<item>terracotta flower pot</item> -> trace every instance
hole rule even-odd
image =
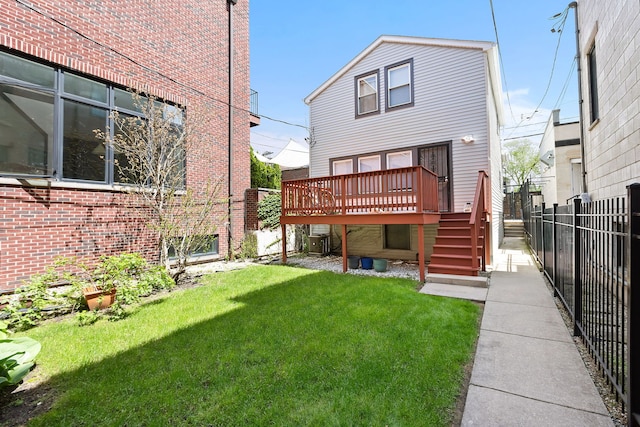
[[[104,309],[110,307],[114,303],[115,299],[116,290],[104,291],[99,289],[93,288],[83,288],[83,294],[86,300],[89,310],[96,310]]]

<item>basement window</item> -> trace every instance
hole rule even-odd
[[[384,249],[392,249],[407,250],[411,249],[411,226],[408,224],[390,224],[388,225],[384,225]]]

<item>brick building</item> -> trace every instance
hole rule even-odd
[[[129,112],[134,110],[129,90],[141,91],[185,108],[186,113],[200,116],[205,124],[199,130],[205,149],[197,155],[187,153],[186,164],[187,186],[197,186],[220,177],[223,181],[222,197],[232,196],[230,225],[221,222],[218,228],[218,243],[209,254],[213,257],[227,255],[228,242],[237,247],[244,234],[244,190],[250,186],[249,125],[257,124],[257,118],[249,113],[249,0],[179,1],[155,0],[151,2],[104,2],[0,0],[0,290],[12,289],[33,274],[41,272],[57,255],[78,256],[89,259],[124,251],[139,251],[152,261],[158,259],[157,238],[145,225],[147,216],[139,206],[131,205],[117,185],[117,175],[113,169],[113,151],[94,138],[93,129],[108,129],[111,111]],[[229,211],[226,201],[211,218],[220,218]]]

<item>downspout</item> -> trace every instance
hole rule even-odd
[[[574,8],[575,22],[576,46],[577,76],[578,74],[579,119],[579,124],[580,142],[582,169],[582,185],[583,193],[588,193],[586,175],[586,165],[584,141],[584,124],[582,78],[581,58],[580,47],[580,40],[579,33],[580,35],[578,12],[578,5],[576,1],[574,1],[569,4],[569,8]]]
[[[228,252],[228,259],[231,259],[233,254],[232,241],[232,201],[233,195],[232,186],[233,182],[232,178],[233,164],[233,118],[234,120],[233,107],[234,77],[234,70],[233,63],[234,59],[233,50],[233,7],[237,2],[237,0],[228,0],[228,44],[229,77],[228,82],[229,85],[228,104],[229,109],[228,114],[228,218],[227,222],[228,226],[227,236]]]

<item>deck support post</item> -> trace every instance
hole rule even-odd
[[[346,224],[342,224],[342,272],[345,273],[347,272],[347,226]]]
[[[342,255],[343,269],[343,273],[348,271],[347,270],[348,265],[347,262],[347,226],[346,224],[342,224],[341,228],[342,242]]]
[[[424,243],[424,224],[418,224],[418,250],[419,248],[418,257],[420,275],[420,279],[421,283],[424,283],[426,279],[425,270],[425,255],[424,250],[425,252]]]
[[[282,263],[286,265],[287,259],[287,251],[286,230],[286,224],[281,224],[282,236]]]

